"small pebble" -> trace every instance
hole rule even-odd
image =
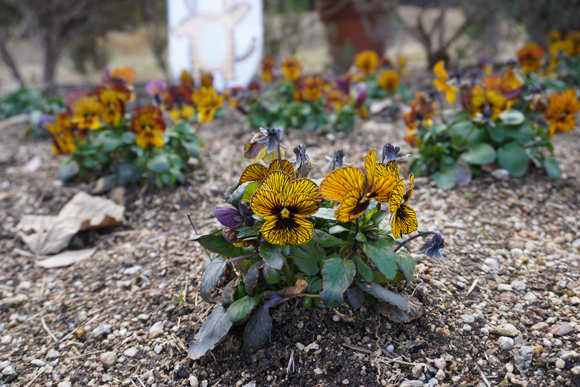
[[[150,329],[149,334],[151,338],[155,338],[163,334],[164,331],[163,326],[164,325],[163,322],[156,322]]]
[[[150,318],[149,314],[139,314],[137,317],[139,320],[146,321]]]
[[[49,359],[54,359],[59,357],[60,356],[60,352],[54,349],[50,349],[47,353],[46,358]]]
[[[334,322],[338,322],[340,321],[340,317],[338,315],[334,315],[332,318]]]
[[[133,357],[137,354],[138,350],[138,349],[134,347],[131,347],[127,349],[122,353],[126,356],[129,357]]]
[[[504,350],[510,350],[514,347],[515,343],[513,339],[509,337],[505,337],[503,336],[498,339],[498,343],[501,349]]]
[[[566,362],[562,359],[557,359],[555,364],[556,368],[562,369],[565,368],[566,364]]]
[[[315,367],[314,372],[316,375],[320,375],[324,373],[323,372],[320,368],[316,368]]]
[[[117,361],[117,356],[116,352],[112,351],[107,351],[109,352],[105,352],[100,355],[100,361],[102,365],[106,368],[109,368],[113,366]]]

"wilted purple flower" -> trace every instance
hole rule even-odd
[[[266,129],[264,128],[260,128],[260,133],[257,133],[252,139],[250,143],[246,143],[244,155],[247,158],[253,161],[257,159],[262,159],[266,162],[272,161],[278,158],[277,148],[279,143],[282,148],[280,141],[283,131],[283,129],[271,128]],[[280,159],[284,157],[284,153],[281,149]]]
[[[425,253],[429,257],[434,257],[439,259],[443,259],[446,253],[446,249],[444,251],[445,243],[441,235],[437,233],[433,233],[433,237],[422,246],[417,252],[420,253]]]
[[[148,82],[146,86],[146,90],[149,95],[153,98],[154,102],[157,106],[161,106],[167,89],[167,85],[165,82],[157,80],[153,80]]]
[[[396,161],[404,159],[410,156],[410,154],[408,154],[404,156],[399,156],[398,153],[399,153],[401,148],[390,143],[386,143],[383,147],[382,161],[383,163],[387,163],[391,161]]]
[[[475,122],[482,123],[495,127],[495,123],[493,122],[492,117],[493,113],[490,107],[486,106],[483,110],[483,112],[482,113],[478,112],[473,120]]]
[[[354,162],[349,163],[345,161],[345,154],[344,150],[336,149],[332,157],[328,156],[324,156],[329,162],[327,168],[334,170],[342,167],[343,166],[349,166],[354,164]]]
[[[39,124],[43,127],[47,127],[45,126],[54,123],[54,117],[51,116],[47,114],[44,113],[40,115]]]
[[[313,167],[313,163],[309,156],[306,152],[306,147],[301,143],[294,151],[296,158],[288,160],[294,164],[294,170],[296,171],[302,167],[301,172],[301,177],[307,177],[310,169]],[[312,155],[313,155],[317,152],[315,151]]]
[[[236,229],[240,226],[252,227],[254,223],[253,214],[249,204],[240,202],[238,203],[233,203],[234,208],[230,207],[223,207],[219,206],[214,208],[214,213],[217,219],[223,226],[222,233],[225,239],[232,243],[247,246],[247,243],[238,238],[239,231]]]

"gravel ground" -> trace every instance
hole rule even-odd
[[[266,348],[249,357],[241,347],[241,329],[236,329],[209,355],[195,363],[187,359],[186,348],[213,306],[203,302],[197,294],[204,254],[197,245],[188,241],[188,212],[203,232],[218,226],[211,211],[220,201],[219,194],[233,183],[248,163],[242,158],[243,143],[250,138],[250,130],[240,124],[218,121],[199,130],[208,147],[202,152],[203,164],[191,167],[186,184],[173,189],[127,188],[124,193],[127,225],[82,233],[75,241],[76,246],[98,247],[92,259],[63,268],[45,269],[38,267],[13,229],[23,214],[56,214],[76,192],[92,188],[86,184],[63,184],[56,178],[60,159],[51,155],[48,141],[23,139],[21,126],[3,129],[0,154],[0,385],[19,386],[284,386],[389,385],[400,386],[449,385],[458,386],[580,386],[580,236],[579,131],[555,138],[556,154],[562,165],[563,177],[554,183],[536,169],[522,178],[496,180],[488,175],[478,176],[472,184],[449,192],[440,190],[427,179],[417,178],[411,205],[417,210],[420,223],[443,234],[450,253],[444,262],[419,256],[415,279],[405,293],[413,294],[425,305],[425,316],[409,324],[393,324],[368,305],[356,311],[343,304],[338,313],[314,308],[305,311],[298,301],[288,302],[273,312],[274,329]],[[361,162],[368,149],[402,139],[403,125],[369,122],[354,134],[327,137],[297,132],[285,133],[284,142],[290,146],[305,142],[310,150],[318,149],[313,177],[324,176],[325,158],[338,146],[347,152],[347,161]],[[36,155],[42,160],[39,168],[31,173],[22,167]]]

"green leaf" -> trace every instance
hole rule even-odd
[[[544,159],[543,161],[543,165],[549,177],[553,180],[557,180],[560,176],[561,172],[559,164],[557,160],[553,159]]]
[[[408,305],[406,299],[402,296],[389,290],[374,282],[369,284],[370,283],[362,283],[358,281],[356,283],[361,289],[367,293],[372,295],[377,298],[399,308],[403,310],[408,311]]]
[[[436,183],[439,188],[446,190],[448,190],[454,187],[456,183],[456,175],[453,167],[447,167],[435,173],[431,177]]]
[[[349,229],[341,225],[336,225],[329,228],[329,233],[332,234],[337,234],[345,231],[349,231]]]
[[[515,142],[511,142],[498,149],[498,161],[500,165],[508,171],[511,175],[518,177],[524,175],[527,170],[528,166],[529,159],[525,149]]]
[[[135,133],[131,132],[124,132],[121,137],[121,138],[124,143],[129,145],[134,144],[137,136]]]
[[[403,274],[406,280],[406,286],[409,286],[412,280],[414,274],[416,263],[412,256],[404,252],[397,253],[396,261],[399,269]]]
[[[252,353],[263,347],[271,333],[272,327],[272,319],[269,313],[269,308],[278,302],[283,298],[279,295],[275,295],[270,298],[266,304],[256,311],[244,329],[244,348],[247,353]]]
[[[527,145],[534,141],[535,137],[535,133],[531,123],[527,120],[518,125],[506,127],[505,131],[507,138],[513,139],[517,141],[523,145]]]
[[[282,245],[273,245],[264,240],[259,247],[260,255],[269,266],[278,270],[281,270],[284,264],[284,257],[282,254]]]
[[[224,269],[226,265],[225,259],[221,257],[215,257],[205,268],[201,281],[200,290],[200,295],[204,301],[210,303],[214,303],[209,299],[209,294],[213,288],[217,285],[220,279]]]
[[[506,129],[504,126],[496,124],[495,126],[488,125],[487,124],[486,129],[490,137],[493,141],[501,143],[505,138],[506,136]]]
[[[363,291],[359,288],[359,287],[355,286],[350,288],[347,291],[347,295],[349,302],[354,309],[358,309],[363,304],[365,295]]]
[[[467,152],[463,153],[462,156],[468,163],[480,165],[492,163],[496,158],[496,152],[492,146],[486,143],[480,143],[469,146],[467,149]]]
[[[367,238],[365,234],[362,232],[358,232],[356,235],[355,239],[360,242],[365,243],[367,242]]]
[[[506,110],[499,114],[499,119],[506,125],[518,125],[524,122],[525,118],[524,114],[521,112],[517,110],[513,109],[509,110]]]
[[[363,261],[359,255],[354,255],[353,260],[355,262],[358,274],[360,274],[364,281],[369,282],[373,282],[373,276],[374,278],[373,272],[370,266],[369,266],[364,262]]]
[[[193,360],[197,360],[203,356],[226,336],[233,323],[228,317],[228,314],[226,310],[222,305],[214,309],[203,324],[199,332],[194,337],[199,341],[191,342],[188,351],[188,357]]]
[[[168,171],[171,166],[171,165],[167,156],[162,154],[163,155],[158,155],[154,157],[147,161],[147,168],[150,170],[154,172],[161,173],[167,171]]]
[[[291,246],[289,257],[293,259],[295,265],[305,274],[310,276],[315,275],[319,272],[319,261],[325,258],[326,254],[323,248],[311,240],[307,243],[299,246]]]
[[[383,219],[385,218],[386,214],[387,214],[385,210],[381,210],[379,211],[378,211],[372,215],[371,220],[373,224],[378,226]]]
[[[68,159],[68,160],[62,163],[59,167],[58,174],[60,179],[64,181],[67,181],[73,178],[78,172],[78,166],[77,162],[71,159]]]
[[[319,294],[322,301],[326,306],[336,308],[343,302],[343,294],[350,285],[356,273],[355,266],[353,262],[349,260],[344,260],[340,258],[332,258],[327,261],[322,270],[323,278],[323,291]]]
[[[259,294],[256,294],[254,297],[247,295],[231,304],[227,310],[227,315],[230,320],[234,323],[242,320],[252,312],[258,304],[260,300]]]
[[[384,274],[389,279],[393,279],[396,275],[397,268],[396,259],[396,255],[391,245],[380,238],[378,241],[370,243],[370,242],[363,245],[363,249],[368,258],[374,262],[380,272]]]
[[[249,203],[253,194],[256,192],[260,185],[258,182],[251,182],[245,187],[245,191],[241,201],[247,202]]]
[[[266,264],[263,269],[263,272],[264,278],[268,284],[272,285],[280,282],[280,275],[279,271],[273,268]]]
[[[336,220],[334,210],[330,208],[319,208],[319,209],[313,216],[317,218],[325,219],[330,220]]]
[[[254,250],[251,248],[247,248],[237,247],[232,244],[225,239],[221,234],[221,230],[213,233],[192,236],[189,240],[192,241],[196,241],[202,245],[203,247],[212,252],[223,256],[231,258],[236,257],[247,254],[252,252]]]
[[[246,293],[252,296],[254,295],[254,288],[257,284],[259,279],[260,270],[263,264],[262,260],[258,262],[251,266],[246,275],[244,279],[244,284]]]
[[[124,144],[124,142],[122,138],[116,137],[118,138],[107,136],[102,139],[103,152],[111,152],[115,150],[120,146]]]
[[[348,246],[347,242],[343,240],[333,236],[321,230],[315,229],[314,231],[314,235],[313,239],[324,248],[328,247],[339,246]]]

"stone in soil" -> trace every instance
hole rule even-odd
[[[163,334],[163,322],[156,322],[150,329],[149,333],[151,338],[155,338]]]
[[[516,367],[521,373],[525,373],[529,368],[535,353],[534,349],[530,347],[526,346],[522,346],[522,347],[518,349],[514,349],[513,353],[514,355],[514,362]]]
[[[92,336],[96,338],[97,337],[107,334],[109,334],[111,331],[112,326],[109,324],[106,323],[99,326],[92,331]]]
[[[48,359],[54,359],[59,357],[60,356],[60,352],[54,349],[50,349],[47,354],[46,357]]]
[[[519,331],[518,330],[514,325],[507,323],[505,324],[501,324],[495,327],[492,332],[497,335],[502,336],[504,336],[515,337],[519,335]]]
[[[514,346],[515,344],[513,338],[503,336],[498,339],[498,343],[501,349],[504,350],[511,350]]]
[[[117,360],[117,356],[116,352],[112,351],[108,351],[110,352],[105,352],[100,355],[100,361],[103,366],[107,368],[111,367],[115,364]]]
[[[520,280],[513,280],[511,284],[512,289],[517,290],[525,290],[527,287],[526,283]]]
[[[11,365],[10,365],[5,368],[4,369],[2,372],[3,375],[12,375],[16,373],[16,372],[15,368]]]
[[[538,331],[547,332],[549,328],[549,326],[547,323],[543,322],[539,322],[531,327],[531,330],[534,331]]]
[[[129,357],[133,357],[137,354],[138,350],[138,349],[134,347],[131,347],[127,349],[122,353],[126,356]]]
[[[414,381],[404,380],[400,385],[400,387],[423,387],[424,385],[424,383],[420,381],[416,380]]]
[[[534,293],[530,292],[526,293],[523,298],[523,299],[531,304],[535,303],[538,300],[536,295]]]
[[[555,364],[556,368],[561,369],[565,368],[566,364],[565,360],[561,359],[557,359]]]

